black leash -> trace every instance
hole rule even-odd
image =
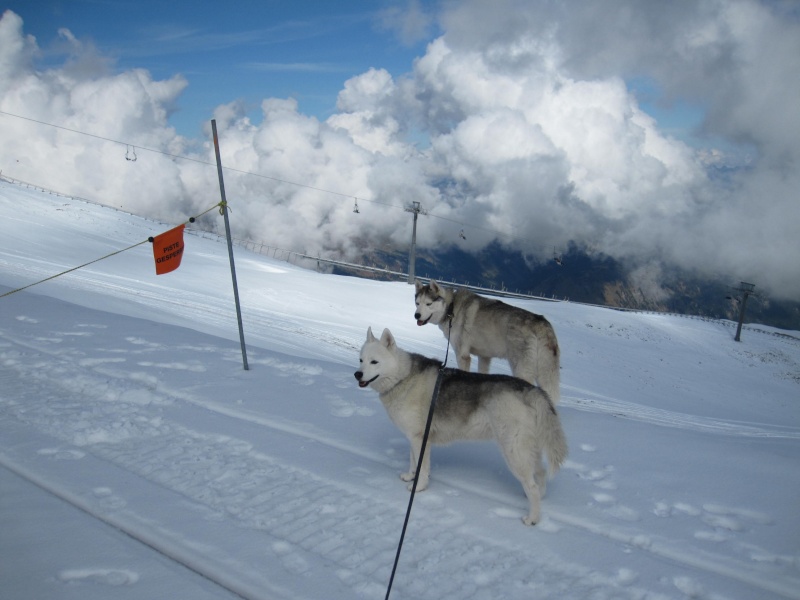
[[[440,366],[432,397],[422,441],[421,450],[419,454],[416,469],[403,526],[391,574],[385,598],[385,600],[389,599],[399,560],[405,536],[410,518],[411,510],[416,492],[420,470],[421,470],[431,426],[436,402],[439,394],[444,373],[445,373],[450,343],[450,329],[452,326],[452,308],[448,308],[448,325],[447,348],[444,362]]]

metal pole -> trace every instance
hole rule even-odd
[[[745,314],[746,303],[750,293],[754,291],[755,285],[747,282],[741,282],[738,291],[742,292],[742,297],[740,305],[740,312],[735,339],[738,343],[740,341],[741,331]]]
[[[224,218],[225,227],[234,296],[244,370],[249,370],[247,359],[241,314],[238,292],[229,222],[228,211],[220,156],[219,145],[216,125],[216,121],[212,119],[211,122],[221,197],[221,212]]]
[[[745,308],[746,304],[749,294],[745,292],[742,299],[739,318],[735,338],[734,338],[737,342],[741,341],[740,337],[745,313]]]
[[[410,207],[405,210],[413,213],[413,220],[412,239],[409,257],[409,261],[408,284],[414,284],[415,280],[415,258],[416,236],[416,231],[418,215],[421,211],[420,202],[413,200],[411,209]]]

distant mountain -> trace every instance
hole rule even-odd
[[[434,251],[417,249],[416,275],[445,281],[518,291],[541,296],[600,305],[738,320],[739,309],[734,288],[738,286],[738,281],[712,281],[676,271],[660,272],[658,281],[649,280],[646,285],[619,262],[607,256],[590,254],[572,244],[565,254],[539,264],[530,265],[519,252],[512,252],[494,242],[478,254],[470,254],[456,247]],[[747,303],[745,322],[764,324],[784,329],[800,331],[800,302],[775,301],[761,295],[756,287],[756,295],[751,295]],[[399,253],[379,253],[369,257],[368,263],[381,265],[393,270],[407,272],[408,255]]]

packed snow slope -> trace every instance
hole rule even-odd
[[[409,445],[388,419],[374,391],[358,389],[353,375],[367,328],[390,328],[405,349],[444,359],[446,341],[437,328],[414,324],[413,286],[319,274],[235,248],[249,371],[243,368],[226,244],[188,234],[181,268],[156,277],[149,242],[0,300],[0,588],[7,599],[323,599],[384,598],[409,496],[398,475],[407,465]],[[571,456],[548,486],[538,526],[522,525],[527,501],[492,442],[457,443],[433,449],[431,488],[416,497],[391,597],[410,599],[800,599],[800,334],[752,326],[735,343],[733,323],[655,314],[636,314],[566,303],[514,299],[517,306],[545,315],[555,327],[562,350],[562,399],[559,409]],[[77,200],[49,195],[0,182],[0,295],[128,247],[173,227]],[[493,369],[507,374],[507,362],[496,360]]]

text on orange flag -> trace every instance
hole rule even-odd
[[[184,249],[183,232],[186,224],[183,224],[153,238],[153,251],[157,276],[176,270],[180,265]]]

